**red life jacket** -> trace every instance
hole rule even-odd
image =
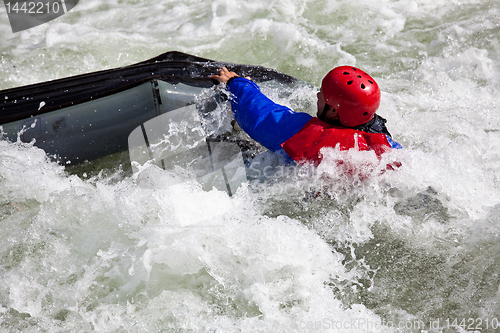
[[[323,147],[334,147],[338,146],[340,150],[348,150],[352,148],[356,148],[361,151],[373,150],[379,158],[383,153],[392,149],[385,134],[379,133],[369,133],[344,127],[329,124],[317,118],[312,118],[293,136],[281,145],[287,154],[297,162],[312,162],[318,165],[322,158],[320,151]]]

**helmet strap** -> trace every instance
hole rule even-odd
[[[325,104],[323,109],[321,113],[321,114],[318,115],[318,117],[320,120],[327,121],[323,118],[325,118],[327,112],[332,108],[333,108],[333,107],[327,104]]]
[[[318,115],[318,119],[319,119],[332,125],[343,126],[340,122],[340,120],[339,119],[333,120],[326,120],[325,117],[328,111],[332,110],[333,109],[334,111],[334,107],[330,105],[326,104],[325,105],[321,113],[321,114]]]

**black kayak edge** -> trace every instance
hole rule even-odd
[[[212,87],[215,83],[209,77],[223,66],[238,73],[243,76],[249,76],[256,82],[262,82],[272,80],[289,84],[296,81],[296,79],[273,69],[257,66],[236,64],[216,61],[176,51],[172,51],[160,55],[151,59],[128,66],[89,73],[0,91],[0,125],[44,114],[66,107],[75,105],[114,94],[118,92],[132,88],[145,82],[157,79],[173,84],[182,83],[198,87]]]

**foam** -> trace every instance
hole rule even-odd
[[[218,190],[204,191],[194,180],[172,189],[178,178],[160,170],[144,170],[129,178],[118,171],[82,178],[49,161],[42,151],[29,144],[0,142],[0,270],[0,319],[5,330],[42,331],[162,331],[332,331],[332,320],[424,320],[427,325],[438,313],[468,317],[472,312],[492,317],[498,313],[498,246],[500,127],[498,116],[498,48],[492,41],[498,34],[498,10],[494,1],[333,1],[311,2],[296,0],[268,2],[226,1],[89,1],[80,2],[71,12],[51,22],[13,35],[1,8],[0,87],[5,88],[134,63],[172,49],[220,60],[268,66],[311,82],[314,86],[283,94],[271,86],[263,86],[263,91],[280,103],[315,114],[315,94],[323,74],[336,65],[357,65],[373,75],[383,91],[379,114],[388,119],[388,130],[406,149],[386,155],[381,162],[356,152],[346,153],[353,161],[370,160],[372,165],[360,170],[370,176],[349,178],[325,163],[314,174],[300,169],[289,179],[273,179],[264,186],[253,184],[241,187],[232,199]],[[398,171],[381,172],[385,162],[401,161]],[[326,160],[338,158],[338,152],[330,152]]]

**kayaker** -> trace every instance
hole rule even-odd
[[[362,70],[349,66],[341,66],[333,69],[323,78],[321,88],[317,95],[317,118],[303,112],[295,112],[287,107],[275,103],[263,94],[257,85],[248,78],[242,77],[224,67],[217,74],[210,77],[220,83],[225,83],[232,96],[231,104],[235,119],[241,128],[251,137],[265,147],[275,152],[283,150],[294,160],[300,163],[307,162],[320,163],[322,156],[321,149],[325,147],[337,147],[341,150],[356,148],[360,150],[373,150],[378,156],[394,148],[401,148],[401,145],[393,140],[385,125],[386,120],[376,113],[380,103],[380,90],[375,80]]]

